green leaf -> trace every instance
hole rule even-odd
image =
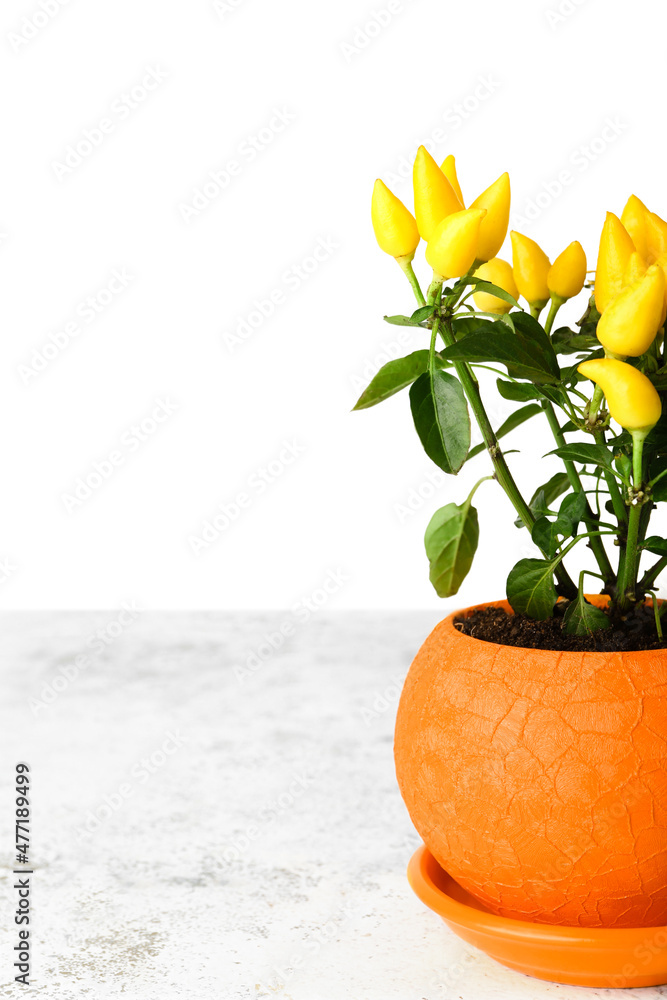
[[[651,498],[655,503],[667,501],[667,476],[657,482],[652,488],[651,493]]]
[[[560,376],[553,349],[548,344],[548,350],[529,337],[520,337],[512,332],[501,322],[495,322],[490,331],[471,333],[442,352],[445,357],[452,360],[462,360],[472,363],[483,363],[490,362],[504,364],[512,377],[526,379],[535,383],[556,382]],[[524,317],[524,313],[515,313],[514,317]],[[555,363],[555,371],[551,361],[549,351]]]
[[[580,589],[576,599],[570,602],[564,614],[563,621],[563,631],[570,635],[589,636],[598,631],[611,627],[611,621],[603,611],[586,601],[585,597]]]
[[[569,518],[559,516],[552,522],[547,516],[540,516],[535,523],[531,535],[533,542],[548,556],[553,558],[561,545],[562,540],[573,534],[574,527]]]
[[[612,455],[606,448],[600,445],[589,443],[575,442],[553,450],[546,454],[553,454],[565,460],[588,464],[596,465],[612,471]]]
[[[560,371],[556,355],[549,337],[537,320],[528,313],[522,312],[512,313],[512,318],[516,334],[516,339],[529,351],[539,350],[541,358],[556,382],[560,381]]]
[[[561,503],[558,514],[559,519],[564,518],[569,519],[573,526],[575,532],[579,523],[584,517],[588,506],[587,499],[585,492],[581,491],[580,492],[568,494]]]
[[[429,577],[439,597],[450,597],[457,593],[470,568],[477,548],[479,536],[479,527],[477,510],[467,502],[461,506],[451,503],[435,512],[427,527],[425,535],[425,547],[430,566]]]
[[[410,318],[415,322],[419,324],[429,319],[434,313],[435,305],[430,304],[428,305],[420,306],[412,313]]]
[[[651,536],[645,540],[642,547],[652,553],[663,556],[663,555],[667,555],[667,539],[657,536]]]
[[[537,517],[548,513],[554,500],[568,490],[570,486],[569,480],[566,473],[558,473],[552,476],[550,480],[538,488],[533,495],[529,503],[529,506],[534,515]],[[524,526],[523,522],[519,517],[514,522],[516,526],[520,528]]]
[[[513,296],[501,287],[483,279],[473,277],[472,282],[475,286],[475,291],[491,294],[517,308],[520,306]]]
[[[562,327],[553,332],[551,336],[551,340],[555,350],[559,354],[572,354],[586,352],[592,350],[598,350],[600,345],[599,342],[595,336],[576,332],[566,327]]]
[[[425,327],[426,321],[433,313],[433,306],[424,306],[415,311],[411,316],[400,315],[384,316],[384,321],[393,325],[417,327]]]
[[[539,413],[543,412],[540,404],[530,404],[517,410],[508,417],[498,429],[495,433],[497,439],[501,438],[529,419]],[[486,450],[486,445],[482,443],[472,448],[468,453],[467,460]]]
[[[504,398],[508,400],[523,402],[538,399],[543,397],[541,390],[531,383],[525,383],[505,381],[499,378],[496,383],[499,394]]]
[[[416,351],[405,357],[392,360],[381,367],[362,394],[352,410],[359,410],[370,407],[386,399],[411,384],[422,374],[428,370],[429,351],[425,349]],[[435,361],[438,368],[448,367],[449,363],[443,359],[436,352]]]
[[[544,620],[551,617],[557,597],[553,575],[557,562],[531,558],[526,558],[519,561],[513,568],[508,576],[506,586],[507,598],[515,613],[523,613],[537,620]]]
[[[473,316],[465,316],[456,318],[452,322],[452,328],[457,341],[470,334],[482,332],[493,329],[494,322]]]
[[[438,369],[435,373],[427,372],[419,376],[410,388],[410,401],[415,427],[425,450],[430,459],[446,473],[456,474],[465,462],[470,445],[470,421],[467,404],[461,385],[455,377]]]

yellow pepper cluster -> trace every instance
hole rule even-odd
[[[505,172],[466,208],[458,178],[454,156],[448,155],[440,167],[423,145],[418,151],[413,166],[414,214],[378,179],[375,183],[372,201],[372,221],[379,247],[408,269],[422,238],[426,243],[425,256],[439,282],[472,273],[509,293],[514,299],[525,298],[534,317],[550,302],[554,314],[562,303],[580,294],[587,278],[586,254],[578,240],[571,243],[552,261],[535,241],[519,232],[511,232],[512,264],[498,256],[507,235],[510,209],[510,180]],[[632,195],[619,218],[608,212],[602,231],[594,283],[595,303],[600,315],[596,333],[607,357],[583,362],[578,370],[598,384],[606,397],[611,414],[627,430],[644,433],[660,418],[661,400],[649,379],[624,359],[647,353],[667,318],[667,223]],[[512,308],[510,303],[489,292],[475,291],[474,300],[479,311],[502,316]]]
[[[455,159],[450,154],[440,166],[422,145],[416,155],[413,170],[414,214],[378,179],[375,183],[372,202],[372,218],[375,234],[380,247],[404,265],[412,260],[421,239],[426,241],[426,259],[439,279],[459,278],[474,269],[475,275],[499,286],[516,298],[522,294],[533,310],[542,308],[550,298],[561,302],[578,294],[584,285],[586,274],[586,258],[581,245],[575,241],[551,264],[547,256],[534,241],[518,233],[512,233],[513,265],[497,257],[507,235],[511,196],[509,176],[505,172],[466,208],[457,175]],[[474,300],[481,311],[498,314],[506,313],[512,306],[504,300],[485,292],[477,292]]]

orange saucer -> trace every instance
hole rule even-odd
[[[584,928],[532,923],[493,915],[477,902],[440,867],[426,847],[422,846],[414,854],[408,866],[408,881],[419,899],[438,914],[457,935],[509,968],[543,980],[586,987],[647,987],[667,984],[667,927],[625,928]]]

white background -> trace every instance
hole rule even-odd
[[[620,211],[631,190],[664,216],[664,68],[658,52],[665,19],[661,4],[596,0],[459,4],[420,0],[366,3],[250,0],[170,2],[123,0],[43,0],[51,16],[32,0],[3,0],[0,26],[3,154],[0,160],[0,303],[3,413],[0,548],[3,564],[0,600],[5,607],[100,607],[134,599],[146,607],[285,607],[309,596],[330,576],[331,607],[441,607],[429,584],[422,544],[424,528],[437,506],[464,498],[471,484],[488,470],[484,456],[421,501],[435,468],[421,452],[404,393],[371,411],[349,414],[361,386],[387,356],[422,346],[421,332],[402,345],[382,314],[412,310],[411,292],[393,261],[376,248],[369,220],[371,183],[380,175],[410,204],[410,183],[402,178],[420,141],[439,159],[453,151],[467,202],[507,168],[512,178],[515,227],[539,241],[552,258],[575,237],[584,244],[593,267],[605,209]],[[461,592],[448,606],[501,597],[508,569],[529,549],[498,486],[486,484],[478,495],[484,548]],[[552,446],[536,422],[512,464],[528,495],[558,467],[537,459]],[[190,540],[242,491],[250,505],[197,556]],[[187,222],[182,207],[232,159],[240,171]],[[65,497],[116,449],[123,463],[68,512]],[[132,279],[90,323],[79,304],[104,290],[115,268]],[[282,454],[285,441],[301,452],[260,495],[254,477]],[[149,416],[160,399],[177,408],[133,451],[134,426]],[[81,162],[63,170],[65,157],[105,118],[111,129]],[[229,342],[249,314],[273,295],[283,301],[238,344]],[[275,120],[275,108],[290,121],[250,160],[248,143]],[[321,240],[336,245],[305,279],[289,278]],[[151,70],[159,82],[131,112],[123,101]],[[489,408],[497,422],[508,413],[491,398]]]

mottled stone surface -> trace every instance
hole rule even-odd
[[[23,758],[32,766],[34,822],[34,983],[29,995],[52,998],[121,997],[235,1000],[281,996],[295,1000],[461,1000],[612,997],[619,993],[544,984],[504,969],[458,940],[412,895],[403,871],[418,840],[396,788],[391,748],[398,687],[419,644],[436,622],[433,613],[318,613],[305,623],[288,614],[142,613],[124,625],[115,612],[4,614],[2,622],[2,789],[7,803],[14,762]],[[2,826],[3,913],[13,912],[11,830]],[[0,952],[7,982],[14,935],[3,918]],[[286,622],[294,628],[277,650],[260,646],[268,635],[275,645]],[[624,991],[623,998],[664,996],[667,990]],[[75,677],[72,664],[80,653],[93,658]],[[19,987],[7,986],[0,996],[24,996]]]

